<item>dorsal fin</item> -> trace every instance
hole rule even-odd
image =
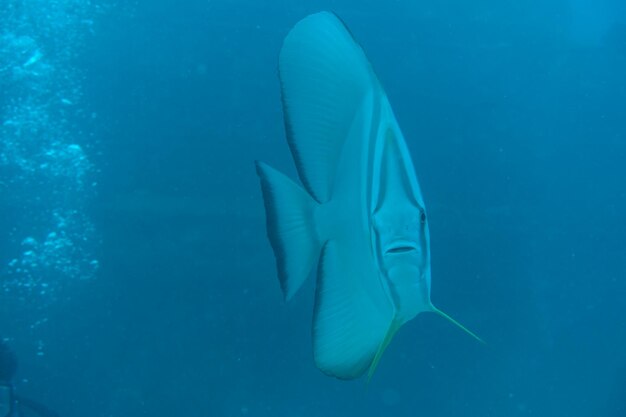
[[[341,20],[332,13],[322,12],[307,17],[298,23],[287,36],[281,50],[279,62],[279,72],[282,90],[282,98],[288,142],[294,158],[300,178],[308,192],[319,202],[327,202],[331,197],[336,167],[341,150],[355,115],[363,99],[372,88],[378,88],[379,84],[362,49],[355,41]]]

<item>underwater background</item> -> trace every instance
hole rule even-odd
[[[620,0],[438,1],[228,1],[0,0],[0,334],[21,359],[16,390],[67,416],[485,416],[626,416],[626,3]],[[264,210],[253,160],[264,160],[295,178],[295,169],[285,140],[277,68],[278,54],[284,37],[297,20],[320,10],[333,10],[345,21],[366,52],[386,90],[412,154],[430,218],[433,302],[485,339],[484,347],[436,315],[422,315],[405,325],[388,348],[371,383],[339,381],[325,376],[314,367],[311,344],[314,278],[288,304],[283,301],[265,228]]]

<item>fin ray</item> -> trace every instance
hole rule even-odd
[[[374,358],[371,363],[368,371],[367,380],[368,384],[370,382],[383,354],[393,338],[402,325],[395,321],[390,325],[390,326],[385,337],[383,341],[379,347]]]
[[[468,329],[460,323],[447,314],[441,310],[433,306],[433,311],[440,316],[444,318],[452,323],[476,340],[483,344],[487,344],[482,339],[473,332]]]

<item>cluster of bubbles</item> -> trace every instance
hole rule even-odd
[[[77,279],[89,279],[93,277],[98,268],[99,264],[97,260],[89,256],[91,252],[85,251],[85,245],[95,234],[92,223],[85,216],[77,211],[65,212],[56,209],[51,213],[56,225],[40,240],[34,237],[28,236],[21,241],[19,256],[9,260],[3,281],[2,289],[6,296],[14,295],[23,302],[34,295],[46,297],[48,301],[56,301],[59,291],[69,281]]]
[[[93,17],[99,13],[101,7],[88,0],[3,0],[0,16],[0,134],[0,211],[0,230],[7,232],[0,234],[0,307],[4,310],[27,300],[29,305],[42,310],[60,297],[62,290],[75,280],[93,278],[97,271],[97,235],[88,214],[88,208],[95,195],[95,177],[97,173],[89,157],[94,151],[93,136],[88,133],[92,119],[82,103],[83,77],[77,64],[84,41],[93,30]]]

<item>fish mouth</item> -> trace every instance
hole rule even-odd
[[[406,241],[400,241],[393,244],[386,250],[385,254],[401,254],[410,252],[417,251],[417,247],[414,242]]]

